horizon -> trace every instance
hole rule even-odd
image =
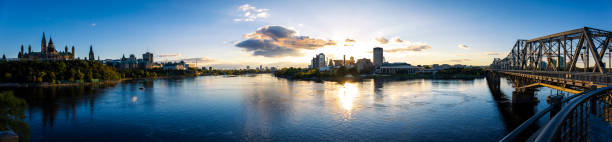
[[[275,65],[305,67],[313,56],[322,52],[333,59],[342,59],[342,55],[353,56],[357,59],[372,58],[371,50],[375,47],[384,47],[386,62],[405,62],[415,65],[448,64],[461,64],[478,66],[489,65],[494,58],[504,58],[516,39],[530,39],[546,35],[584,27],[590,27],[605,30],[612,30],[611,18],[594,19],[588,17],[612,17],[612,1],[593,1],[587,4],[569,1],[556,1],[552,3],[545,1],[494,2],[486,1],[408,1],[307,1],[259,1],[255,2],[235,1],[226,2],[164,1],[86,1],[88,2],[66,0],[57,2],[39,1],[0,1],[0,27],[6,27],[0,34],[0,42],[1,52],[9,58],[15,58],[22,44],[26,47],[31,44],[34,51],[40,51],[41,34],[46,32],[46,39],[52,38],[58,48],[75,45],[77,57],[87,57],[88,45],[93,45],[94,53],[102,59],[117,59],[124,55],[134,54],[138,56],[150,50],[158,61],[170,60],[166,57],[173,56],[173,60],[196,60],[205,66],[230,66],[241,68],[258,65]]]

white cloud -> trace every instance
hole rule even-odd
[[[402,40],[398,37],[397,37],[393,40],[397,43],[402,43],[405,41]]]
[[[266,12],[261,12],[257,14],[256,17],[265,18],[266,18],[270,15]]]
[[[484,52],[481,54],[488,55],[501,55],[501,53],[495,52]]]
[[[458,62],[456,63],[460,62],[464,62],[473,61],[470,59],[452,59],[450,60],[444,60],[447,62]]]
[[[469,46],[468,46],[464,44],[459,44],[458,47],[461,48],[465,49],[469,49]]]
[[[253,10],[257,9],[254,7],[249,5],[249,4],[246,4],[242,5],[238,8],[242,11],[246,11]]]
[[[92,23],[91,26],[94,27],[98,25],[96,23]]]
[[[383,37],[378,37],[374,39],[379,42],[381,44],[385,44],[389,43],[389,40],[387,38]]]
[[[384,51],[387,52],[405,52],[409,51],[418,52],[430,49],[432,48],[429,44],[423,43],[413,43],[411,44],[410,44],[405,47],[401,48],[397,48],[386,50]]]
[[[270,10],[268,9],[258,9],[255,7],[248,4],[246,4],[239,6],[238,9],[241,13],[239,18],[236,18],[232,21],[237,22],[249,22],[257,20],[255,19],[260,19],[269,17],[270,15],[268,11]]]

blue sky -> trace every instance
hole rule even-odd
[[[313,55],[322,52],[337,60],[344,55],[360,58],[371,58],[370,48],[377,46],[393,52],[385,53],[386,60],[393,62],[408,62],[414,64],[428,64],[439,63],[483,65],[489,64],[494,57],[503,57],[510,49],[516,39],[527,39],[587,26],[612,31],[612,1],[519,1],[370,1],[290,1],[194,1],[156,0],[104,1],[100,0],[78,1],[63,0],[55,1],[11,0],[0,0],[0,52],[15,58],[21,44],[31,44],[34,51],[39,51],[42,32],[48,33],[47,37],[52,37],[58,48],[67,45],[77,47],[77,56],[83,57],[87,55],[89,45],[93,45],[95,53],[103,58],[118,58],[125,54],[141,54],[149,50],[157,55],[181,55],[173,57],[155,57],[158,60],[190,59],[197,58],[201,65],[259,65],[305,66]],[[285,31],[293,32],[288,39],[277,40],[268,47],[237,47],[236,45],[247,40],[257,40],[272,39],[265,34],[257,34],[258,29],[265,29],[266,26],[279,26]],[[327,41],[335,41],[335,45],[313,45],[309,42]],[[297,41],[299,44],[282,44],[278,41]],[[389,39],[385,45],[375,39]],[[296,54],[276,54],[289,50]],[[257,50],[268,53],[264,56],[256,54]],[[300,44],[307,35],[309,40]],[[250,37],[246,35],[258,35],[261,37]],[[350,38],[356,42],[345,42]]]

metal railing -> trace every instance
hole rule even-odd
[[[550,112],[555,106],[549,106],[531,117],[509,133],[498,142],[510,142],[515,141],[518,136],[522,134],[531,126],[541,118]],[[588,90],[583,92],[582,92],[563,99],[559,105],[561,105],[578,96],[580,96],[593,90]]]
[[[535,137],[534,141],[550,142],[551,141],[589,141],[589,128],[592,127],[589,122],[589,117],[595,116],[609,123],[612,123],[612,117],[611,113],[612,105],[612,87],[604,87],[589,92],[578,97],[570,102],[557,113],[540,131]]]

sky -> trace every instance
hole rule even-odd
[[[61,49],[65,46],[76,46],[76,56],[87,57],[91,44],[96,55],[103,59],[116,59],[124,55],[134,54],[140,57],[143,52],[153,52],[157,61],[185,60],[189,62],[198,62],[198,66],[213,66],[231,68],[260,65],[285,67],[290,66],[306,67],[315,54],[324,53],[329,59],[341,59],[344,55],[358,59],[372,57],[372,47],[383,47],[385,60],[389,62],[407,62],[414,65],[423,64],[450,64],[489,65],[494,58],[504,58],[517,39],[528,39],[579,28],[586,26],[606,30],[612,30],[612,1],[607,0],[579,1],[551,0],[540,1],[534,0],[493,1],[451,0],[422,1],[402,0],[311,0],[253,1],[231,0],[220,1],[172,0],[53,0],[0,0],[0,52],[11,58],[16,58],[21,45],[32,45],[33,51],[39,51],[43,32],[52,38],[57,48]]]

